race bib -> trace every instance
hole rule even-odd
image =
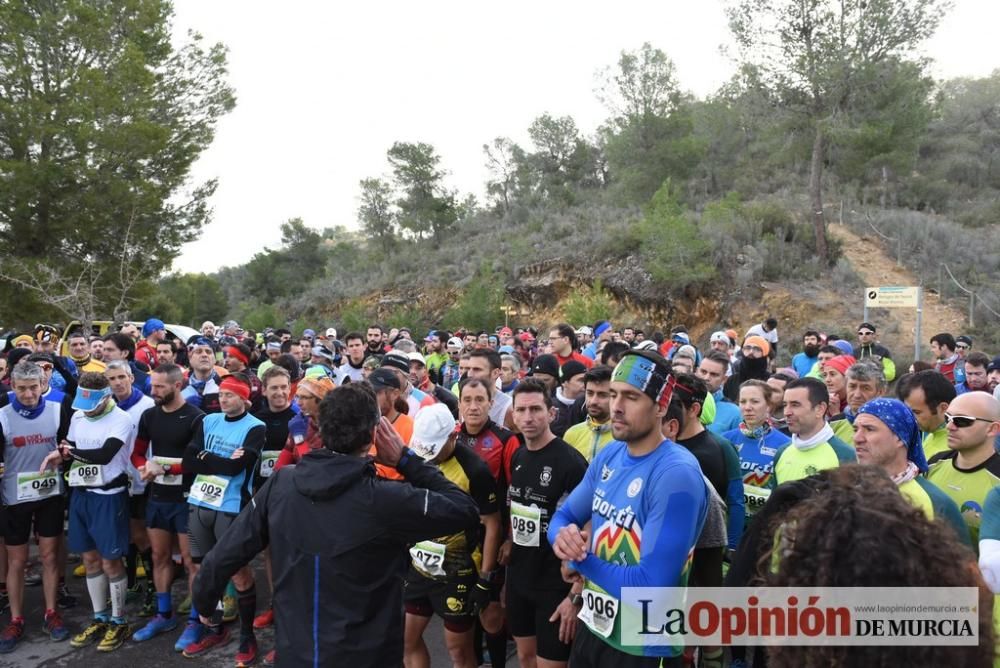
[[[268,478],[272,476],[274,472],[275,466],[281,451],[264,451],[261,453],[260,470],[260,476],[264,478]]]
[[[619,610],[619,600],[609,595],[586,587],[582,593],[583,605],[578,615],[579,619],[596,634],[607,639],[614,630],[615,620]]]
[[[538,547],[540,543],[541,513],[540,509],[534,506],[528,506],[512,501],[510,508],[513,540],[516,545],[527,547]]]
[[[70,468],[69,477],[69,485],[73,487],[99,487],[104,485],[103,470],[103,465],[91,464],[86,464],[79,462],[74,462]]]
[[[426,575],[434,577],[443,577],[447,574],[444,569],[444,562],[446,549],[445,545],[429,541],[423,541],[414,545],[410,550],[411,557],[414,567]]]
[[[182,485],[183,479],[183,474],[179,473],[165,473],[155,477],[154,480],[158,485],[175,486]],[[153,457],[153,461],[163,467],[170,466],[179,467],[183,458]]]
[[[770,489],[744,484],[744,497],[746,513],[753,514],[762,508],[769,498],[771,491]]]
[[[59,474],[54,471],[47,471],[40,473],[17,473],[17,501],[30,501],[43,499],[59,494]]]
[[[195,479],[189,493],[189,499],[194,499],[211,507],[217,508],[221,508],[226,490],[232,479],[223,477],[203,474],[199,474]]]

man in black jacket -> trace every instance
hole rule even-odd
[[[274,600],[278,665],[348,665],[354,668],[384,668],[402,665],[403,648],[402,583],[409,559],[407,544],[477,527],[480,521],[477,505],[470,497],[403,444],[387,420],[380,418],[374,393],[367,383],[351,383],[332,390],[321,403],[319,421],[325,447],[307,453],[298,465],[277,471],[243,510],[234,524],[205,558],[193,586],[195,608],[211,610],[230,576],[270,544],[275,587]],[[380,463],[394,466],[407,479],[404,483],[376,478],[372,460],[366,456],[374,440]]]

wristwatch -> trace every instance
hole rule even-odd
[[[581,594],[576,594],[570,593],[568,597],[572,605],[579,607],[583,605],[583,598]]]
[[[401,455],[399,459],[396,464],[397,469],[403,466],[407,463],[410,458],[412,451],[408,447],[404,447],[401,452]]]

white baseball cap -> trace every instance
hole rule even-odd
[[[576,335],[593,335],[593,331],[591,327],[587,326],[583,326],[576,330]]]
[[[331,339],[336,339],[337,337],[337,331],[336,329],[331,327],[326,330],[325,334],[326,338]]]
[[[407,354],[411,363],[415,361],[426,367],[426,361],[424,357],[421,353],[415,351]]]
[[[432,460],[437,456],[455,430],[456,422],[453,415],[445,404],[437,403],[422,408],[417,414],[414,420],[412,437],[409,446],[415,453],[425,460]]]
[[[456,348],[460,350],[464,350],[464,343],[461,338],[455,337],[451,337],[447,342],[447,348]]]
[[[710,338],[710,342],[723,342],[728,345],[732,344],[728,336],[725,331],[720,330],[713,333]]]

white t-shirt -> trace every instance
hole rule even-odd
[[[334,370],[336,384],[339,386],[345,384],[346,379],[349,378],[351,382],[359,382],[364,380],[363,367],[355,368],[349,362],[345,362],[344,364]]]
[[[95,420],[88,419],[80,410],[73,414],[70,424],[67,439],[81,450],[100,449],[108,438],[117,438],[125,444],[117,453],[108,464],[103,465],[100,473],[103,484],[107,484],[124,473],[128,473],[130,458],[129,444],[133,437],[133,422],[128,414],[115,406],[110,412]],[[93,493],[109,495],[123,491],[127,487],[123,486],[110,489],[88,489]],[[72,468],[81,462],[74,462],[71,466],[71,482],[73,478]]]
[[[744,339],[751,336],[760,336],[772,344],[776,344],[778,341],[778,330],[776,328],[766,333],[762,324],[760,323],[755,325],[748,330]]]

